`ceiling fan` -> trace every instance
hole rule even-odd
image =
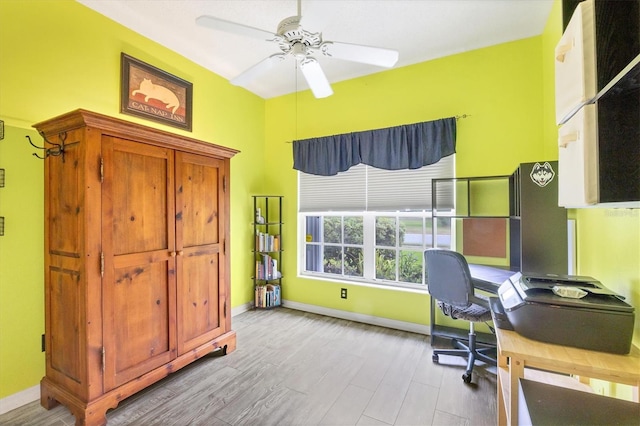
[[[301,28],[301,0],[297,0],[297,15],[283,19],[279,24],[276,33],[256,28],[206,15],[201,16],[196,19],[196,23],[201,26],[236,34],[260,39],[277,43],[282,53],[276,53],[264,59],[230,80],[233,85],[243,86],[266,72],[279,62],[285,60],[290,54],[297,60],[304,77],[316,98],[324,98],[334,93],[318,61],[311,55],[320,54],[328,57],[362,63],[389,68],[395,65],[398,59],[398,52],[390,49],[332,41],[323,41],[321,33],[313,33]]]

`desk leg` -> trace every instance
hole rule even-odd
[[[509,371],[510,389],[510,394],[509,425],[518,425],[518,413],[519,391],[519,379],[524,377],[524,360],[512,357],[510,359]]]
[[[505,356],[501,354],[499,347],[498,348],[498,354],[497,363],[498,367],[505,368],[505,370],[508,366],[508,357]]]
[[[497,380],[497,408],[498,426],[508,426],[508,417],[506,411],[502,379],[501,378],[500,370],[503,369],[508,370],[508,357],[502,355],[501,349],[498,341],[497,364],[498,369]]]
[[[508,422],[508,418],[507,418],[505,405],[504,394],[501,381],[500,373],[498,370],[497,381],[497,422],[498,426],[507,426]]]

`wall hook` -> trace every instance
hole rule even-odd
[[[67,137],[67,133],[63,132],[58,135],[61,143],[57,143],[49,141],[45,136],[44,132],[40,131],[39,133],[43,139],[46,144],[53,145],[53,148],[41,147],[34,144],[31,140],[30,136],[26,135],[27,139],[32,146],[37,149],[44,150],[44,156],[41,156],[36,153],[33,153],[33,156],[43,160],[50,156],[61,156],[64,163],[64,156],[65,142]]]

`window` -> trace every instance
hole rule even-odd
[[[306,251],[306,270],[348,277],[364,277],[364,229],[362,216],[316,216],[308,215],[306,219],[306,239],[308,243]]]
[[[433,165],[414,170],[382,170],[361,164],[335,176],[319,176],[299,173],[299,247],[303,248],[299,254],[300,273],[304,275],[384,285],[424,288],[423,250],[433,246],[431,208],[431,179],[438,177],[453,177],[454,156],[450,156]],[[438,247],[450,247],[454,235],[450,219],[438,218]],[[447,205],[453,207],[453,194],[445,194],[452,200],[438,200],[438,206]]]

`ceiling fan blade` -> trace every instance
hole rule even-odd
[[[287,55],[283,54],[274,54],[264,59],[243,72],[239,75],[230,80],[231,84],[239,86],[244,86],[255,78],[271,69],[275,64],[285,59]]]
[[[300,68],[311,90],[316,98],[322,98],[327,97],[333,94],[332,89],[320,65],[317,60],[311,57],[308,57],[300,62]]]
[[[276,36],[276,35],[268,31],[248,26],[238,23],[221,19],[206,15],[196,18],[196,24],[205,27],[249,37],[265,40],[273,40]]]
[[[399,55],[398,51],[390,49],[353,44],[338,42],[325,42],[320,46],[320,50],[323,55],[334,58],[384,67],[390,68],[395,65],[398,59]]]

